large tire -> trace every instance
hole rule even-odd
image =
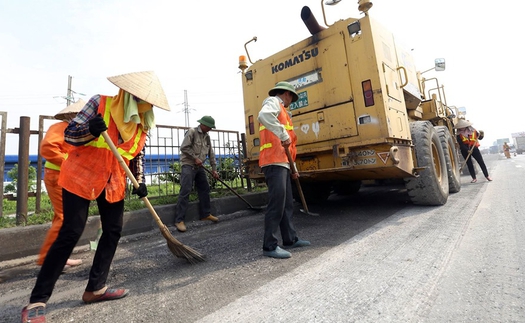
[[[404,179],[409,196],[413,203],[417,205],[444,205],[447,201],[449,194],[448,179],[446,163],[443,150],[439,136],[431,123],[427,121],[419,121],[410,123],[412,139],[414,146],[418,171],[417,177],[410,177]]]
[[[455,149],[456,145],[450,133],[448,128],[445,126],[437,126],[435,128],[440,138],[440,140],[444,153],[445,160],[447,169],[448,180],[449,184],[449,193],[456,193],[460,191],[461,187],[461,181],[459,169],[459,163],[457,150]]]

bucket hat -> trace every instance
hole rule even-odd
[[[77,113],[81,111],[84,106],[85,106],[86,102],[81,99],[78,100],[78,101],[72,104],[71,104],[57,113],[54,117],[56,119],[61,120],[65,120],[74,117]]]
[[[215,128],[215,120],[210,116],[203,116],[201,119],[197,120],[200,124],[202,124],[211,128]]]
[[[121,89],[147,102],[164,110],[171,111],[163,89],[156,75],[153,71],[145,71],[143,72],[137,72],[131,73],[108,77],[109,81]]]
[[[459,129],[468,127],[472,125],[473,123],[470,122],[463,119],[460,119],[456,125],[455,124],[454,129]]]
[[[285,81],[283,81],[276,83],[276,85],[267,93],[271,96],[273,96],[276,94],[277,90],[285,90],[291,92],[293,97],[292,100],[292,102],[294,102],[298,100],[298,95],[295,90],[294,86],[290,83]]]

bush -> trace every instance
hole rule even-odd
[[[4,193],[16,193],[17,191],[18,173],[18,164],[13,165],[15,166],[6,174],[12,179],[12,182],[8,184],[4,187]],[[36,170],[33,166],[29,166],[28,171],[28,192],[34,192],[36,189]]]

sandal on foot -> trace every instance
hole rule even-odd
[[[45,306],[43,305],[38,305],[36,306],[28,309],[29,306],[24,307],[22,310],[21,315],[21,319],[22,323],[44,323],[46,322],[45,313]]]
[[[489,181],[492,181],[492,179],[488,176],[485,178]]]
[[[108,288],[104,293],[99,295],[95,295],[93,292],[89,292],[85,291],[82,297],[83,302],[87,304],[104,301],[119,299],[124,297],[128,294],[129,290],[127,289],[110,289]]]
[[[472,183],[476,183],[477,181],[477,179],[474,179],[470,182]]]

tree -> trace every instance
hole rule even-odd
[[[11,170],[7,172],[7,174],[12,180],[12,182],[8,184],[4,187],[4,193],[16,193],[17,191],[18,173],[18,164],[14,164],[14,166]],[[36,170],[33,166],[29,166],[28,171],[28,192],[32,192],[36,190]]]

